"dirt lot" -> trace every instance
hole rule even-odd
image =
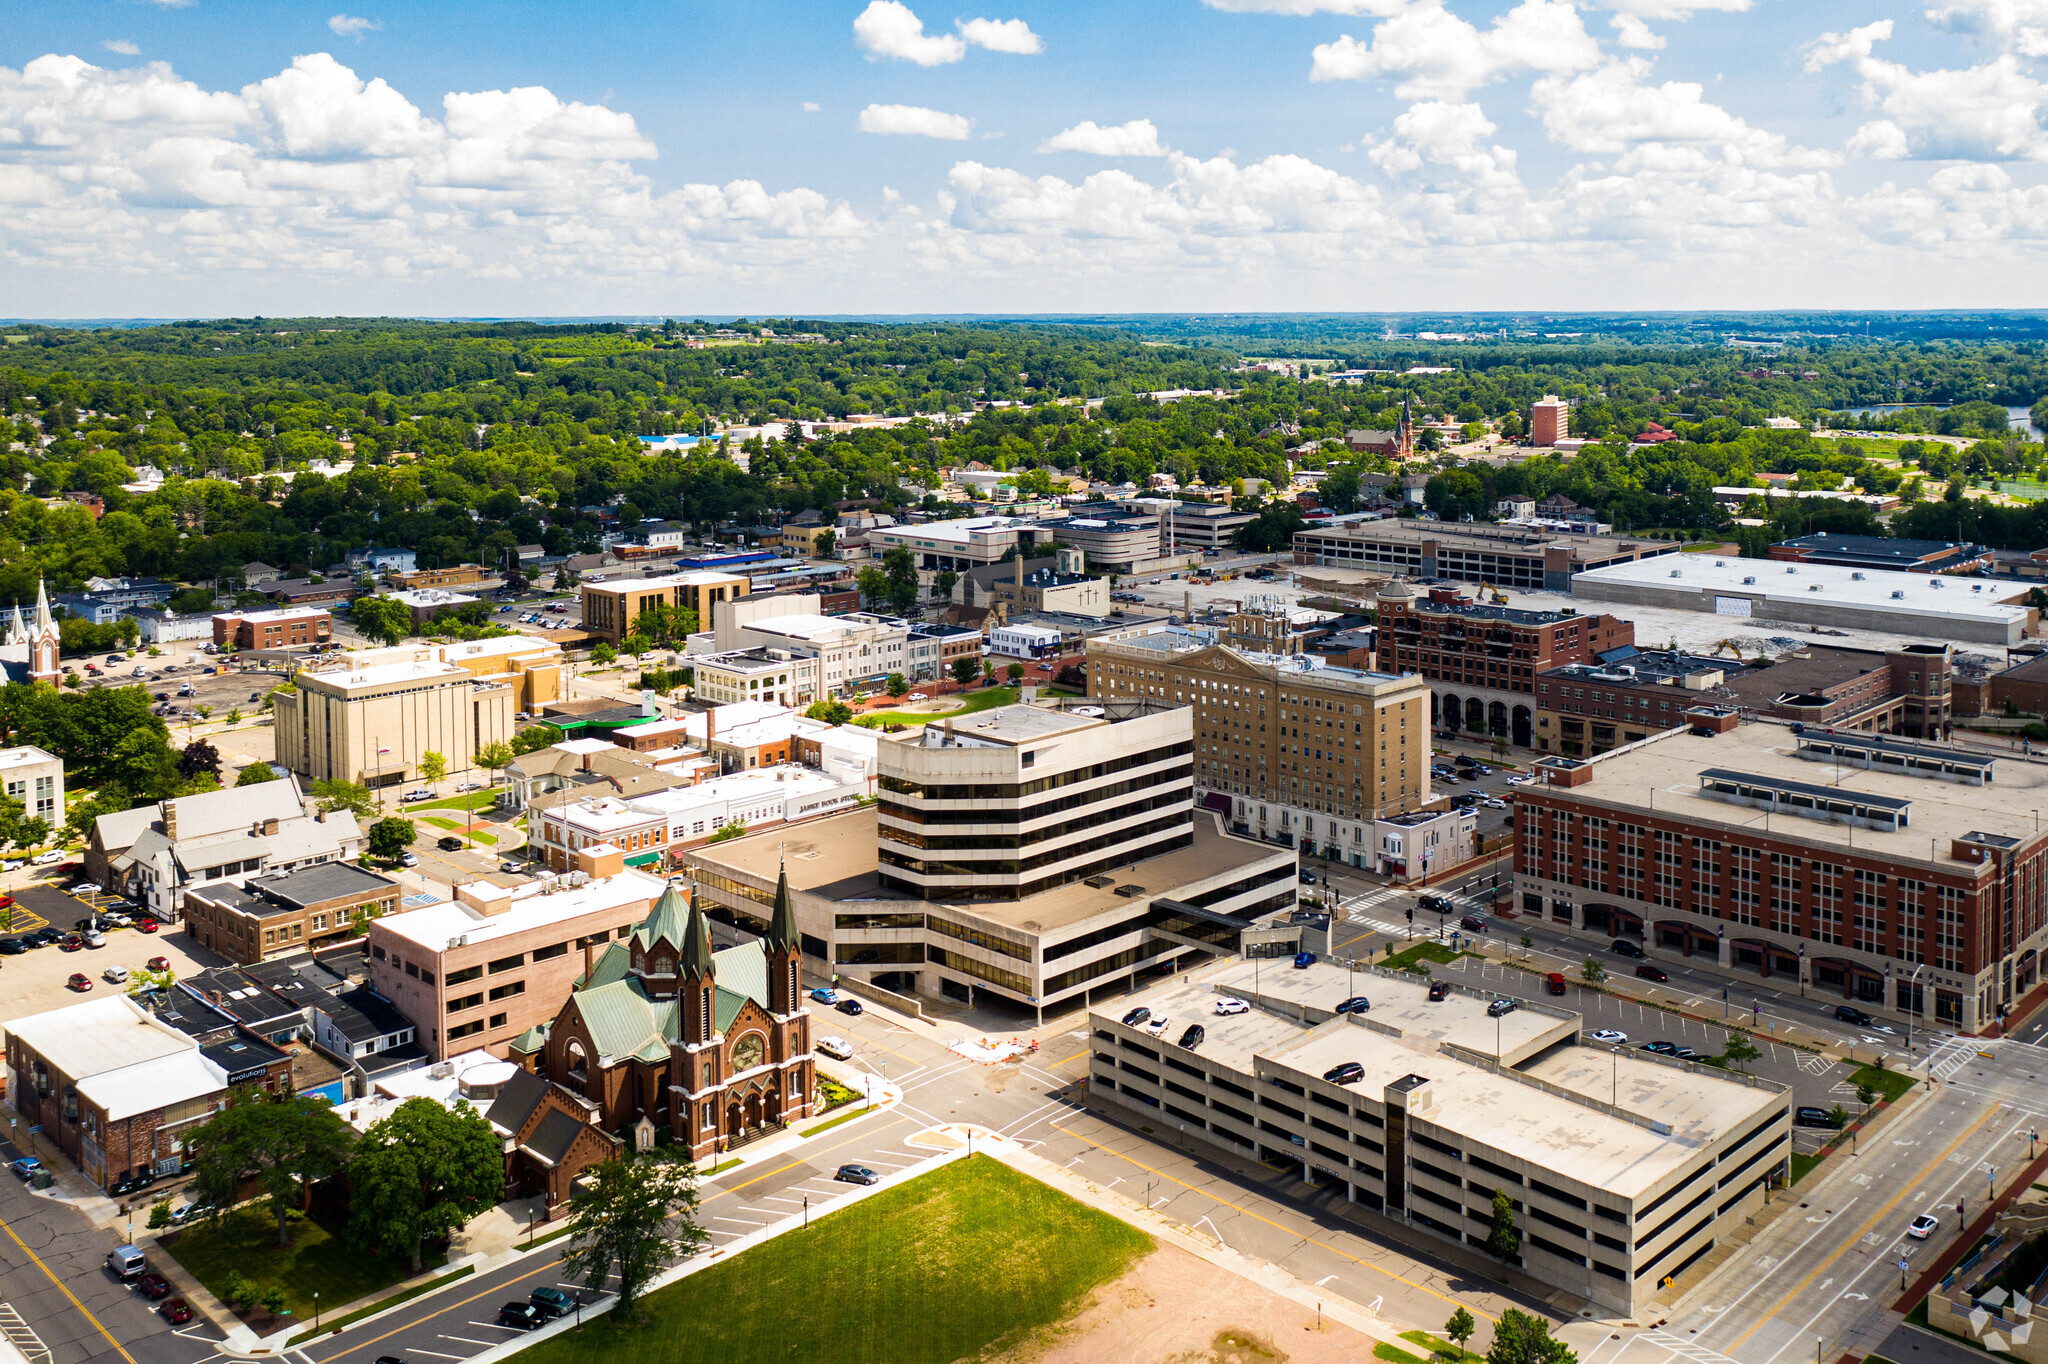
[[[1175,1247],[1163,1245],[1116,1281],[1096,1291],[1093,1302],[1073,1318],[1006,1356],[999,1364],[1093,1364],[1110,1358],[1125,1364],[1372,1364],[1374,1339],[1324,1318],[1319,1329],[1316,1313]]]

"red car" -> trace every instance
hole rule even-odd
[[[68,988],[77,992],[88,992],[94,987],[90,978],[81,973],[72,973],[67,983]]]
[[[147,964],[147,969],[152,971],[161,972],[170,970],[171,966],[167,958],[162,956],[150,958]]]
[[[175,1325],[180,1325],[190,1322],[193,1318],[193,1311],[182,1298],[170,1298],[164,1302],[159,1310],[164,1319]]]
[[[159,930],[159,924],[152,918],[144,918],[137,925],[138,931],[147,934],[156,934]]]
[[[60,943],[60,950],[67,952],[75,952],[84,949],[84,940],[79,934],[69,934]]]
[[[171,1294],[171,1286],[165,1278],[155,1272],[146,1272],[137,1281],[137,1287],[145,1296],[152,1300],[163,1299]]]

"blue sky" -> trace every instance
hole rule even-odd
[[[343,313],[713,313],[2041,305],[2048,226],[2048,0],[1601,0],[1155,0],[935,6],[922,0],[722,4],[259,4],[228,0],[80,0],[11,10],[0,40],[0,249],[8,314],[31,316]]]

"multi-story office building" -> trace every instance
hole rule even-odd
[[[1234,951],[1258,915],[1291,906],[1297,890],[1294,853],[1223,834],[1214,812],[1190,809],[1192,730],[1189,707],[1164,701],[1106,700],[1006,707],[878,745],[880,804],[783,832],[711,845],[690,853],[702,891],[725,917],[762,929],[784,850],[806,954],[827,959],[834,971],[890,989],[966,1000],[977,991],[1029,1009],[1055,1005],[1188,961]]]
[[[416,779],[420,757],[438,751],[450,773],[472,770],[476,753],[493,742],[509,742],[514,733],[515,687],[508,679],[479,677],[457,663],[428,660],[379,664],[327,672],[301,672],[294,677],[295,689],[275,694],[277,761],[311,781],[337,779],[379,787]]]
[[[922,580],[928,585],[935,574],[948,570],[957,574],[1001,562],[1008,551],[1015,550],[1017,557],[1029,558],[1033,548],[1063,537],[1057,524],[1011,516],[984,516],[909,524],[867,527],[863,533],[872,557],[880,560],[889,550],[900,547],[912,551]]]
[[[331,635],[331,614],[325,607],[294,607],[281,609],[217,613],[211,619],[211,636],[216,645],[252,650],[295,647],[329,642]]]
[[[704,570],[647,578],[620,578],[580,583],[583,629],[615,645],[632,632],[634,625],[647,610],[658,606],[695,612],[700,630],[710,628],[717,603],[735,601],[749,593],[749,580],[740,575]]]
[[[1052,525],[1057,539],[1082,553],[1088,572],[1099,574],[1126,574],[1146,570],[1157,564],[1163,552],[1162,512],[1141,502],[1129,505],[1089,504],[1073,508],[1068,518]]]
[[[798,709],[820,699],[818,657],[797,654],[787,649],[761,647],[690,656],[689,661],[694,671],[694,695],[717,706],[757,700]]]
[[[6,795],[22,803],[25,817],[44,819],[54,831],[65,823],[64,765],[61,759],[35,746],[26,745],[0,750],[0,783]]]
[[[1257,519],[1254,512],[1234,509],[1223,503],[1182,502],[1174,503],[1165,517],[1163,527],[1164,553],[1170,556],[1186,553],[1219,552],[1229,548],[1235,531]]]
[[[798,595],[785,598],[752,599],[719,603],[715,608],[714,650],[720,653],[768,649],[811,661],[807,688],[814,699],[867,683],[880,681],[907,669],[909,627],[902,619],[863,613],[834,616],[818,615],[816,595]],[[762,699],[750,689],[746,699]]]
[[[1163,633],[1120,642],[1090,642],[1088,676],[1090,695],[1103,698],[1143,698],[1188,708],[1194,732],[1193,774],[1197,795],[1203,805],[1227,816],[1233,829],[1357,866],[1377,866],[1375,820],[1413,810],[1429,802],[1429,689],[1420,678],[1329,665],[1311,656],[1244,653],[1226,646],[1193,644],[1179,634]]]
[[[1379,592],[1379,665],[1385,671],[1421,674],[1433,696],[1432,728],[1504,738],[1519,747],[1532,747],[1536,733],[1536,674],[1566,663],[1587,661],[1634,643],[1633,623],[1608,615],[1536,611],[1476,603],[1456,589],[1394,581]]]
[[[1381,519],[1298,531],[1293,540],[1294,563],[1381,571],[1422,579],[1441,578],[1525,591],[1572,592],[1574,576],[1599,567],[1678,553],[1676,542],[1580,534],[1507,526],[1455,525],[1413,520]]]
[[[1524,912],[1600,939],[1628,936],[1712,970],[1765,979],[1897,1017],[1968,1032],[1983,1030],[2039,980],[2048,927],[2048,836],[2029,812],[2048,800],[2048,768],[1870,734],[1803,730],[1770,721],[1736,725],[1732,714],[1703,708],[1689,716],[1690,725],[1592,759],[1539,759],[1546,783],[1518,796],[1516,882]]]
[[[1422,979],[1368,966],[1355,973],[1321,961],[1301,971],[1264,970],[1238,960],[1117,1001],[1113,1011],[1091,1014],[1090,1096],[1131,1122],[1276,1167],[1297,1169],[1303,1181],[1399,1225],[1487,1255],[1497,1193],[1513,1202],[1520,1241],[1515,1266],[1540,1281],[1627,1316],[1648,1310],[1667,1278],[1682,1278],[1765,1201],[1767,1184],[1790,1173],[1792,1096],[1783,1084],[1633,1050],[1579,1045],[1580,1016],[1529,1002],[1498,1018],[1487,1016],[1488,994],[1462,985],[1433,1002]],[[1167,1023],[1161,1034],[1121,1021],[1134,1006]],[[1243,1015],[1217,1016],[1214,1004],[1226,994],[1254,1005]],[[1189,1025],[1199,1023],[1208,1034],[1195,1048],[1174,1045]],[[1369,996],[1370,1011],[1336,1014],[1338,1000]]]
[[[1569,404],[1555,395],[1546,395],[1531,406],[1530,444],[1538,448],[1552,448],[1569,435]]]
[[[400,884],[348,863],[331,862],[276,876],[251,879],[243,886],[227,883],[195,887],[185,892],[186,935],[235,963],[247,965],[273,957],[313,951],[359,935],[357,922],[397,911],[401,895]]]
[[[581,875],[504,887],[480,879],[457,887],[455,900],[373,919],[368,926],[368,985],[418,1026],[417,1042],[436,1060],[456,1052],[487,1048],[502,1056],[504,1045],[529,1028],[551,1020],[602,944],[626,938],[666,888],[663,880],[624,866],[619,849],[599,845],[579,851],[576,868]]]

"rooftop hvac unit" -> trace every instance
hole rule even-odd
[[[1742,579],[1743,584],[1748,585],[1754,585],[1758,580],[1753,576],[1747,576]]]
[[[1861,571],[1854,571],[1852,574],[1852,580],[1857,581],[1863,581],[1866,575]]]
[[[1787,574],[1796,574],[1796,566],[1788,566],[1786,570]]]
[[[1906,591],[1902,590],[1893,590],[1890,595],[1892,599],[1901,600],[1906,597]]]
[[[1817,593],[1823,590],[1823,585],[1817,583],[1809,586],[1808,591]]]
[[[1669,577],[1675,579],[1683,577],[1680,569],[1672,569],[1669,573]]]
[[[1717,559],[1715,562],[1715,567],[1725,567],[1725,560]]]

